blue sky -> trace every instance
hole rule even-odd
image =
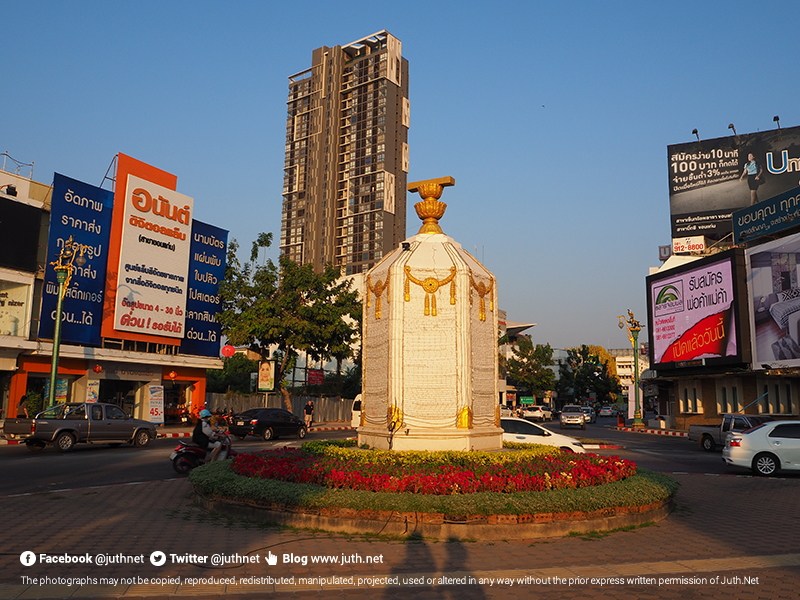
[[[648,268],[659,265],[658,246],[670,244],[666,146],[693,140],[694,127],[704,139],[726,136],[731,122],[741,134],[774,128],[773,115],[779,115],[783,127],[800,125],[800,84],[796,64],[800,4],[796,2],[573,2],[418,2],[342,3],[196,2],[15,2],[3,6],[4,37],[1,148],[19,161],[34,162],[34,180],[50,183],[54,171],[99,186],[115,154],[122,152],[178,175],[178,191],[195,198],[195,218],[225,228],[246,248],[261,230],[279,235],[288,76],[310,67],[313,48],[347,44],[384,28],[400,39],[410,64],[410,181],[453,175],[457,186],[446,190],[443,230],[484,262],[499,280],[499,303],[511,320],[537,323],[532,340],[562,348],[585,343],[620,348],[629,344],[616,319],[630,307],[644,323]],[[408,236],[415,234],[419,223],[409,194]]]

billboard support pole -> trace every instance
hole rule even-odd
[[[627,328],[628,336],[633,348],[634,358],[634,381],[635,407],[633,427],[637,429],[646,427],[645,426],[642,416],[640,401],[639,386],[638,353],[638,335],[642,328],[641,324],[635,319],[632,311],[628,308],[628,316],[627,320],[624,316],[618,316],[620,329]]]

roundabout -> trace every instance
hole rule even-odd
[[[305,443],[302,450],[281,450],[241,455],[234,461],[214,463],[196,469],[190,477],[198,504],[207,510],[248,520],[298,528],[357,534],[428,538],[440,540],[503,540],[544,538],[632,528],[664,519],[671,511],[671,501],[679,485],[669,476],[636,468],[634,463],[613,457],[570,454],[537,445],[494,452],[390,452],[358,449],[343,443]]]

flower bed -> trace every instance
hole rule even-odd
[[[340,445],[307,443],[300,449],[286,449],[240,454],[233,459],[232,472],[245,477],[314,485],[327,488],[389,493],[406,493],[436,495],[471,494],[483,492],[506,493],[582,488],[620,481],[636,474],[635,463],[615,457],[604,457],[591,454],[568,454],[554,448],[539,446],[513,452],[469,452],[409,452],[365,451]]]

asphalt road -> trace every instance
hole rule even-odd
[[[22,446],[0,446],[0,496],[5,496],[113,484],[168,480],[181,477],[172,468],[169,456],[178,444],[178,439],[159,439],[152,442],[145,448],[136,448],[126,444],[119,447],[79,445],[71,452],[61,453],[51,447],[35,453]],[[614,455],[631,460],[641,467],[667,473],[732,474],[751,475],[749,470],[726,466],[722,460],[720,451],[706,452],[685,438],[650,435],[616,431],[612,427],[616,425],[616,419],[607,418],[588,425],[586,430],[576,429],[560,429],[557,422],[543,424],[554,431],[580,439],[600,440],[621,445],[625,449],[606,449],[589,451],[609,456]],[[243,441],[233,439],[233,445],[237,450],[250,451],[287,446],[299,446],[302,442],[294,437],[265,442],[259,438],[249,438]],[[306,439],[340,439],[354,435],[349,431],[331,431],[327,432],[311,432]],[[783,473],[783,477],[800,480],[799,473]]]
[[[78,444],[71,452],[61,453],[51,446],[39,452],[32,452],[23,445],[0,446],[0,496],[4,496],[114,484],[164,480],[182,477],[173,470],[169,457],[180,440],[172,438],[152,440],[144,449],[125,444],[114,449],[107,445],[94,445]],[[241,441],[233,438],[233,448],[242,451],[251,451],[288,446],[298,446],[303,442],[296,438],[283,438],[268,442],[254,437]],[[353,434],[347,431],[310,432],[305,440],[322,439],[341,439]]]

